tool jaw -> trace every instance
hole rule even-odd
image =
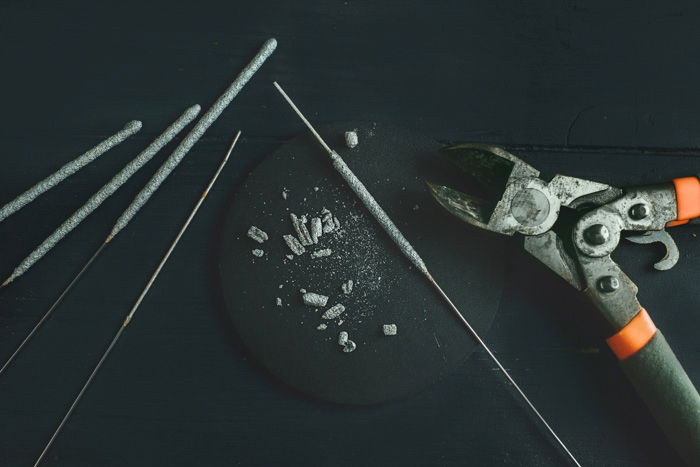
[[[677,217],[676,193],[672,184],[655,185],[624,190],[601,183],[558,174],[548,182],[541,179],[538,171],[509,152],[493,146],[469,143],[447,147],[443,153],[462,170],[484,182],[488,187],[501,189],[490,203],[444,186],[428,184],[432,193],[438,202],[450,212],[471,225],[505,235],[522,234],[525,249],[575,288],[589,295],[604,316],[616,329],[631,319],[640,309],[636,296],[637,287],[610,257],[619,243],[623,231],[642,232],[644,236],[632,237],[632,241],[643,243],[660,241],[667,245],[668,255],[655,266],[660,269],[672,267],[678,257],[674,242],[663,228]],[[570,208],[575,215],[558,223],[562,206]]]
[[[445,186],[428,183],[431,193],[440,204],[455,216],[474,226],[507,235],[518,233],[526,235],[539,235],[549,230],[557,220],[561,205],[567,206],[582,196],[606,190],[607,185],[567,176],[556,175],[550,182],[541,180],[539,171],[504,149],[493,146],[476,143],[466,143],[445,147],[441,153],[451,162],[467,174],[480,181],[486,190],[496,195],[491,202],[466,194]]]

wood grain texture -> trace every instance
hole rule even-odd
[[[145,302],[144,311],[131,326],[47,458],[46,466],[183,465],[562,465],[562,458],[483,355],[477,353],[442,383],[409,400],[366,409],[319,404],[280,389],[236,344],[217,293],[215,242],[229,191],[255,163],[300,129],[270,83],[276,78],[305,105],[324,109],[315,121],[377,120],[415,129],[444,141],[467,140],[507,144],[546,174],[560,172],[622,185],[649,183],[698,172],[700,9],[695,2],[531,2],[391,1],[121,2],[109,5],[81,0],[70,3],[5,1],[0,4],[0,60],[4,93],[0,132],[0,197],[7,200],[97,142],[129,118],[143,120],[144,130],[0,226],[0,256],[5,273],[189,104],[209,105],[266,38],[274,35],[280,43],[276,53],[134,221],[113,244],[0,383],[0,464],[25,465],[33,461],[191,206],[236,128],[245,131],[235,158]],[[499,316],[486,338],[514,376],[584,465],[649,466],[676,465],[680,462],[605,348],[586,302],[512,242],[509,246],[509,268]],[[155,159],[24,278],[0,293],[0,355],[7,355],[43,312],[157,166]],[[640,287],[640,295],[694,381],[700,381],[700,349],[697,344],[700,253],[693,226],[675,229],[682,260],[669,273],[652,272],[655,248],[624,245],[617,258]]]

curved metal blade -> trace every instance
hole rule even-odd
[[[438,185],[427,182],[426,183],[432,195],[437,201],[442,206],[449,212],[458,218],[470,224],[483,229],[487,229],[490,213],[486,206],[488,204],[481,199],[470,196],[458,191],[442,185]]]
[[[655,269],[662,271],[671,269],[678,262],[679,256],[679,250],[672,237],[664,230],[658,231],[649,231],[639,235],[629,236],[625,238],[633,243],[642,244],[649,244],[658,242],[663,244],[666,249],[666,254],[662,259],[654,264]]]

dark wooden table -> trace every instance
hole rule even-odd
[[[478,352],[453,374],[417,397],[377,407],[355,408],[320,403],[291,393],[267,376],[235,341],[219,296],[214,241],[232,189],[263,157],[301,129],[270,84],[281,80],[318,123],[352,120],[386,121],[429,134],[437,139],[493,142],[508,146],[548,174],[560,172],[620,185],[650,183],[699,172],[700,7],[694,2],[554,2],[282,1],[214,2],[26,2],[4,0],[0,5],[0,63],[2,90],[0,197],[4,202],[135,117],[144,121],[143,131],[0,225],[0,255],[4,274],[189,104],[209,105],[265,39],[273,35],[280,41],[276,54],[203,139],[142,212],[100,260],[0,382],[0,465],[31,465],[132,302],[213,169],[234,129],[246,131],[234,160],[129,328],[47,457],[45,465],[69,466],[368,465],[565,465],[565,461],[483,354]],[[517,241],[510,243],[505,293],[494,325],[486,337],[505,364],[584,465],[667,466],[681,463],[602,344],[586,301],[521,250]],[[616,257],[640,287],[640,297],[696,382],[700,382],[700,347],[697,342],[700,264],[696,226],[674,230],[682,254],[678,266],[667,273],[652,272],[650,265],[660,252],[653,247],[624,245]],[[0,359],[9,354],[96,246],[116,216],[155,169],[152,163],[25,276],[0,293]]]

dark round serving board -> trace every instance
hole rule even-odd
[[[476,345],[421,274],[404,257],[331,166],[329,158],[306,131],[267,157],[235,192],[224,228],[220,259],[221,280],[226,304],[238,335],[248,349],[273,375],[300,391],[314,397],[339,403],[372,404],[414,393],[432,383],[464,361]],[[331,146],[335,147],[425,260],[429,269],[478,331],[485,336],[495,315],[501,294],[503,275],[502,242],[495,236],[472,230],[451,217],[432,200],[423,183],[426,178],[458,185],[462,176],[435,156],[440,144],[430,138],[387,125],[353,123],[319,128]],[[289,214],[317,216],[325,206],[340,220],[341,232],[326,234],[302,256],[286,259],[290,253],[281,235],[294,233]],[[330,296],[327,308],[341,302],[347,309],[338,319],[328,321],[321,318],[324,309],[315,309],[302,304],[301,289]],[[339,331],[345,330],[358,347],[353,353],[344,353],[337,343]],[[252,224],[267,232],[270,238],[262,246],[245,235]],[[344,146],[344,130],[358,128],[360,144],[352,150]],[[331,257],[311,259],[310,252],[322,248],[332,248]],[[397,324],[397,336],[383,336],[382,324]],[[343,295],[340,285],[350,278],[356,283],[351,294]],[[259,259],[250,252],[258,247],[266,253]],[[276,306],[276,297],[282,298],[283,306]],[[325,330],[316,329],[320,323],[328,324]]]

